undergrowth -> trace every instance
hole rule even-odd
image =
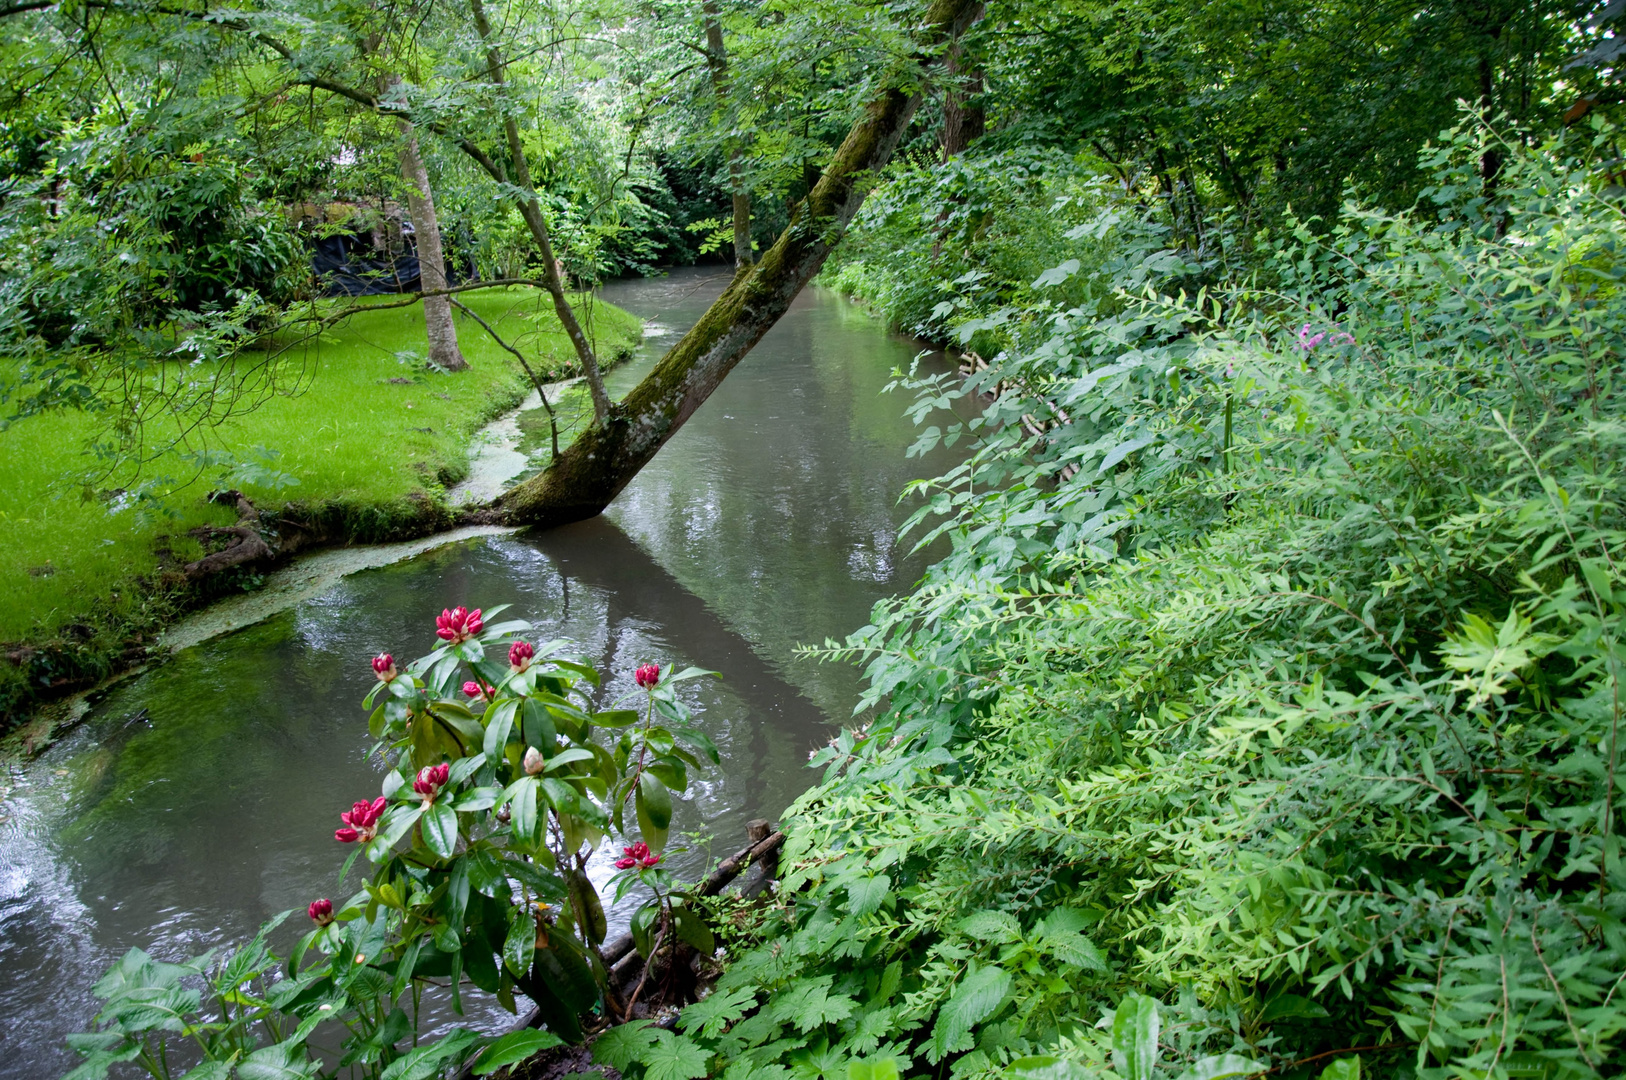
[[[1264,270],[1226,287],[1181,294],[1172,283],[1215,274],[1214,263],[1160,246],[1160,230],[1127,200],[1105,202],[1073,232],[1095,248],[1031,285],[1069,289],[1072,301],[965,310],[962,336],[998,326],[1006,347],[969,382],[915,381],[921,413],[957,396],[1002,391],[975,422],[921,435],[971,444],[965,465],[919,487],[923,536],[947,535],[954,548],[911,596],[878,606],[871,625],[826,655],[866,660],[874,719],[819,754],[826,780],[789,810],[782,899],[707,998],[683,1012],[676,1036],[646,1028],[615,1035],[600,1056],[634,1077],[948,1076],[1099,1077],[1596,1077],[1623,1071],[1626,874],[1620,863],[1621,612],[1626,602],[1626,510],[1621,484],[1626,221],[1606,175],[1614,132],[1601,127],[1537,149],[1502,143],[1506,164],[1489,196],[1477,170],[1493,133],[1470,125],[1429,156],[1436,180],[1412,212],[1389,216],[1353,206],[1330,232],[1297,227],[1265,251]]]

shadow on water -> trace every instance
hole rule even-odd
[[[265,621],[182,650],[168,663],[114,688],[78,730],[0,784],[0,1076],[45,1080],[73,1066],[62,1036],[89,1027],[97,1007],[88,987],[132,944],[172,960],[247,939],[268,916],[359,887],[335,881],[345,850],[331,838],[342,808],[379,790],[379,765],[366,759],[365,715],[358,704],[373,680],[367,659],[381,651],[412,658],[432,647],[432,616],[444,606],[506,604],[605,674],[600,706],[638,700],[632,671],[646,661],[719,670],[723,678],[681,684],[723,762],[697,776],[676,811],[673,832],[715,838],[670,855],[672,869],[689,878],[738,845],[750,817],[772,817],[814,780],[805,758],[851,710],[858,673],[796,659],[793,648],[861,626],[875,600],[908,587],[925,563],[896,552],[897,494],[911,476],[940,473],[948,458],[904,459],[915,433],[901,414],[906,401],[878,391],[917,350],[834,296],[810,290],[602,518],[559,529],[473,538],[349,577]],[[721,275],[694,272],[606,288],[607,298],[676,332],[694,320],[725,281]],[[674,338],[656,334],[640,359],[614,376],[622,393]],[[589,868],[600,883],[610,875],[614,846],[606,843]],[[502,1016],[487,1002],[470,1019],[494,1027]],[[611,915],[623,923],[636,897]]]

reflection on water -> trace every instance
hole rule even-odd
[[[378,788],[377,766],[364,760],[366,719],[358,704],[373,678],[367,660],[380,650],[413,657],[432,647],[432,614],[447,604],[515,604],[514,615],[535,620],[539,638],[563,637],[607,675],[599,707],[632,694],[634,667],[652,661],[718,669],[724,678],[684,683],[683,691],[722,754],[722,765],[696,776],[673,827],[716,839],[672,856],[673,869],[688,877],[740,844],[748,818],[774,815],[813,779],[803,766],[808,752],[851,710],[856,673],[794,659],[792,649],[862,625],[874,600],[907,586],[922,567],[895,550],[896,494],[916,470],[938,470],[944,461],[905,462],[913,431],[900,415],[904,400],[876,393],[915,350],[833,296],[810,291],[602,518],[561,529],[475,539],[352,576],[279,616],[181,652],[171,663],[115,689],[78,731],[0,787],[0,1075],[46,1079],[72,1066],[62,1034],[88,1027],[96,1006],[87,988],[113,958],[135,944],[169,960],[246,938],[270,915],[332,893],[343,852],[331,837],[340,810]],[[613,284],[606,297],[661,326],[688,326],[721,287],[723,275],[689,272],[666,279]],[[650,355],[614,374],[615,392],[625,392],[672,336],[650,336]],[[592,867],[601,882],[611,871],[606,851]]]

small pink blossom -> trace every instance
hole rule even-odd
[[[365,842],[372,840],[377,834],[377,827],[386,806],[386,799],[382,795],[371,802],[361,801],[354,803],[350,811],[341,813],[340,817],[347,827],[336,830],[335,839],[342,843]]]
[[[372,667],[380,681],[387,683],[397,677],[398,673],[391,654],[384,653],[372,659]]]
[[[652,689],[658,684],[660,677],[660,669],[658,665],[652,664],[647,664],[639,667],[635,673],[635,680],[638,686],[647,689]]]
[[[509,663],[514,670],[522,672],[527,669],[535,655],[534,647],[523,641],[517,641],[512,644],[509,650]]]
[[[320,927],[325,927],[333,923],[333,906],[331,900],[325,898],[312,901],[307,909],[310,919]]]
[[[464,683],[462,687],[462,692],[467,696],[471,698],[476,698],[481,696],[486,693],[489,689],[488,687],[483,687],[480,683],[473,680],[469,680]]]

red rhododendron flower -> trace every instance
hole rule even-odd
[[[382,795],[371,802],[361,801],[354,803],[350,811],[341,813],[341,819],[348,827],[336,830],[335,837],[338,841],[345,843],[370,841],[376,836],[378,824],[386,806],[386,799]]]
[[[398,674],[392,655],[385,653],[375,657],[372,661],[372,666],[380,681],[391,682]]]
[[[652,868],[661,861],[661,856],[652,853],[646,843],[640,841],[623,849],[623,858],[616,861],[614,865],[619,869],[625,870],[638,866],[645,868]]]
[[[324,898],[313,901],[308,907],[308,916],[319,926],[325,927],[333,922],[333,906],[331,900]]]
[[[432,802],[440,789],[449,781],[449,765],[442,763],[437,765],[425,767],[419,771],[413,783],[413,790],[422,796],[425,802]]]
[[[511,667],[518,671],[525,671],[535,654],[534,648],[526,642],[519,641],[512,644],[509,651],[509,660]]]
[[[462,691],[468,696],[472,698],[481,696],[484,690],[478,682],[471,680],[463,684]]]
[[[483,627],[480,608],[471,612],[460,606],[454,609],[444,609],[441,615],[436,618],[437,636],[451,644],[457,644],[479,633]]]
[[[635,673],[635,681],[640,687],[648,689],[655,687],[659,683],[660,673],[659,665],[648,664],[638,667]]]

